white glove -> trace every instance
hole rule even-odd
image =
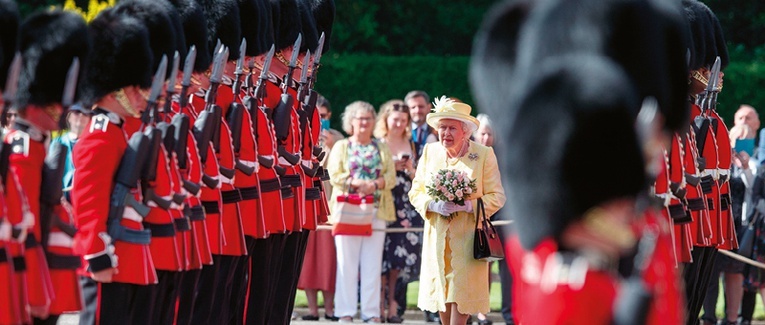
[[[466,202],[465,200],[465,205],[459,205],[455,204],[456,210],[456,211],[460,211],[469,212],[467,213],[473,212],[473,210],[472,201],[468,200]]]
[[[431,201],[428,206],[428,210],[438,213],[444,216],[448,216],[455,212],[460,211],[457,204],[451,202],[441,201]]]

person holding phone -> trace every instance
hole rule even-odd
[[[389,146],[394,161],[396,172],[396,185],[392,190],[396,219],[388,224],[388,228],[403,228],[422,227],[424,222],[408,200],[408,194],[415,171],[414,164],[416,151],[411,140],[411,119],[409,107],[400,100],[391,100],[381,105],[381,112],[375,127],[374,135]],[[398,277],[403,275],[403,281],[408,282],[418,278],[420,266],[420,255],[422,248],[422,239],[419,232],[407,232],[403,233],[387,233],[383,256],[381,302],[381,316],[385,315],[387,301],[387,323],[399,323],[403,321],[398,312],[399,303],[395,300]]]

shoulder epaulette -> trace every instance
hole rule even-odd
[[[107,128],[110,123],[108,116],[104,114],[100,114],[93,117],[92,120],[90,128],[90,132],[91,132],[97,131],[106,132]]]
[[[11,134],[9,144],[12,154],[21,154],[26,157],[29,153],[29,144],[30,138],[28,133],[21,131],[17,130]]]

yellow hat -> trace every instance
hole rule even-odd
[[[470,128],[469,133],[473,133],[478,129],[480,122],[474,117],[470,115],[472,109],[471,106],[464,103],[455,102],[455,101],[443,95],[441,98],[436,98],[434,102],[434,107],[431,113],[428,114],[426,120],[429,125],[434,128],[437,128],[438,122],[442,119],[451,119],[458,120],[465,123]]]

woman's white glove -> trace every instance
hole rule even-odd
[[[448,216],[456,212],[462,210],[459,210],[460,206],[456,204],[451,202],[441,201],[431,201],[428,206],[428,210],[438,213],[444,216]]]
[[[468,200],[466,202],[465,200],[465,205],[459,205],[455,204],[456,206],[457,211],[461,211],[468,212],[468,213],[473,212],[473,210],[472,201]]]

